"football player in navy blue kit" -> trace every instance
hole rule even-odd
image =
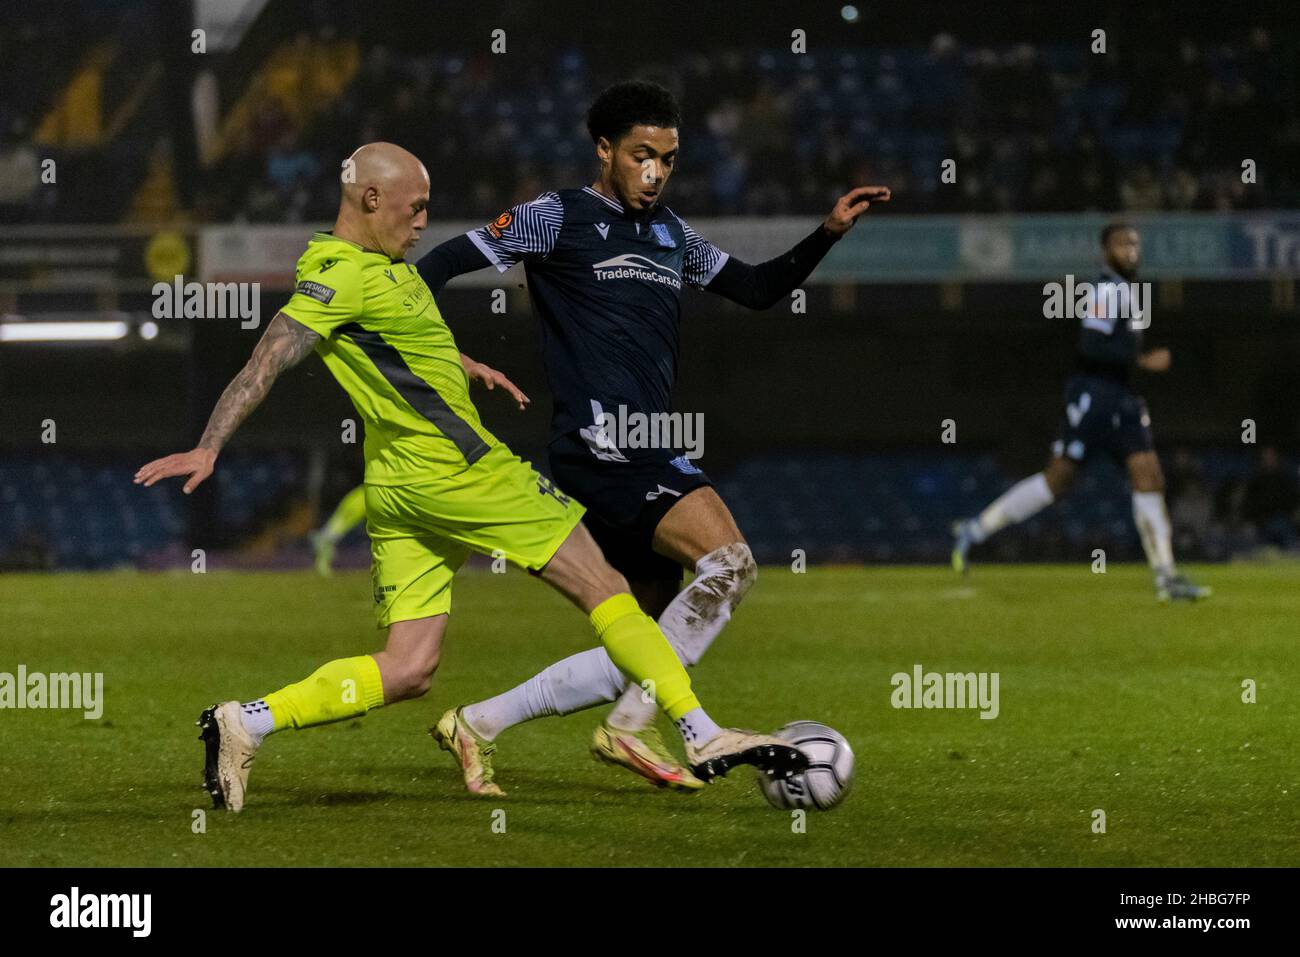
[[[1132,491],[1133,516],[1154,577],[1157,598],[1161,601],[1195,601],[1211,593],[1177,572],[1172,552],[1170,523],[1164,499],[1164,477],[1154,448],[1146,402],[1129,384],[1133,367],[1158,374],[1169,370],[1171,358],[1168,348],[1142,349],[1142,331],[1149,323],[1150,304],[1131,294],[1137,279],[1141,248],[1138,231],[1129,224],[1111,223],[1100,234],[1105,266],[1095,286],[1095,306],[1083,314],[1074,373],[1066,383],[1059,439],[1054,443],[1052,458],[1044,470],[1016,484],[976,516],[954,525],[953,567],[961,573],[967,571],[969,550],[1006,526],[1027,520],[1070,490],[1079,468],[1095,453],[1106,453],[1127,471]]]
[[[682,286],[702,288],[752,309],[765,309],[792,293],[872,203],[890,200],[887,187],[862,186],[840,197],[825,220],[785,254],[756,266],[740,261],[704,239],[662,201],[679,154],[680,109],[669,91],[653,83],[626,80],[605,90],[590,107],[587,123],[601,170],[592,184],[549,192],[500,214],[491,224],[440,244],[416,264],[435,296],[456,275],[492,266],[502,271],[522,261],[535,313],[541,323],[543,360],[554,401],[549,448],[550,474],[561,490],[587,505],[586,522],[611,564],[626,576],[642,608],[656,619],[686,665],[697,663],[754,582],[757,570],[750,548],[706,474],[682,448],[618,440],[626,431],[609,427],[619,417],[668,415],[678,367]],[[613,700],[616,706],[594,734],[592,749],[596,757],[632,770],[659,786],[694,791],[703,785],[666,749],[655,728],[656,709],[652,696],[627,682],[602,649],[561,660],[509,692],[448,712],[480,747],[475,759],[488,760],[503,729],[538,716],[565,714]],[[691,569],[692,580],[682,589],[682,568]]]

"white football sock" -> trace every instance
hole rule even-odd
[[[698,748],[702,746],[718,734],[722,729],[700,708],[695,708],[688,712],[676,721],[676,725],[685,742]]]
[[[1133,492],[1132,497],[1134,518],[1144,550],[1151,568],[1158,579],[1175,573],[1171,539],[1171,526],[1162,492]]]
[[[697,577],[673,599],[661,615],[657,623],[686,667],[694,666],[730,619],[733,611],[752,585],[757,575],[757,567],[749,547],[743,543],[733,543],[706,554],[696,564]],[[634,684],[625,690],[606,720],[612,727],[636,731],[648,727],[655,719],[658,710],[656,702]]]
[[[241,722],[244,728],[252,737],[255,743],[260,746],[265,736],[274,731],[274,720],[269,707],[262,698],[251,702],[240,704]]]
[[[1054,498],[1044,475],[1042,471],[1015,484],[987,507],[970,526],[972,540],[978,544],[1008,525],[1024,521],[1052,503]]]
[[[527,681],[498,696],[466,706],[463,713],[472,730],[491,741],[505,729],[537,717],[567,714],[619,699],[619,704],[608,720],[615,727],[637,731],[653,722],[658,707],[653,700],[642,702],[643,688],[628,682],[600,646],[558,661]],[[741,542],[711,552],[697,562],[697,577],[667,608],[658,622],[681,661],[689,667],[695,664],[725,624],[758,573],[750,549]],[[711,737],[715,726],[710,722],[701,729]]]
[[[573,655],[551,665],[525,682],[498,696],[465,706],[463,713],[465,719],[476,733],[490,741],[506,729],[537,717],[566,714],[616,699],[628,683],[623,674],[616,668],[603,647],[597,647]]]

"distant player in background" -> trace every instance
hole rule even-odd
[[[1131,487],[1134,519],[1155,580],[1158,601],[1192,601],[1209,596],[1211,589],[1198,586],[1176,571],[1171,544],[1171,526],[1164,498],[1164,477],[1154,448],[1146,402],[1129,385],[1132,366],[1157,374],[1169,370],[1171,357],[1167,347],[1143,351],[1139,308],[1149,316],[1150,302],[1134,303],[1128,283],[1136,282],[1140,258],[1140,237],[1135,227],[1117,222],[1102,229],[1101,242],[1105,264],[1096,287],[1096,307],[1083,317],[1074,375],[1067,381],[1060,438],[1053,445],[1053,456],[1045,470],[1017,483],[977,516],[954,524],[953,568],[963,573],[967,570],[969,549],[1009,525],[1023,522],[1064,495],[1073,484],[1079,467],[1098,451],[1108,454],[1127,469]]]
[[[331,575],[336,545],[354,528],[365,520],[365,489],[364,484],[353,489],[344,496],[324,525],[310,535],[310,541],[314,551],[316,572],[323,576]]]
[[[863,186],[840,196],[827,218],[788,251],[769,261],[751,266],[708,242],[662,201],[679,155],[680,110],[670,91],[652,82],[624,81],[602,92],[590,108],[587,124],[601,168],[591,185],[549,192],[503,213],[488,225],[442,243],[416,264],[435,296],[457,275],[493,266],[502,271],[522,261],[542,333],[543,360],[554,401],[549,452],[550,474],[563,491],[588,505],[585,521],[610,563],[627,577],[640,603],[658,622],[683,662],[694,666],[725,625],[756,578],[756,563],[732,515],[706,474],[681,448],[620,447],[607,417],[623,414],[668,416],[677,373],[683,287],[698,287],[752,309],[767,309],[797,288],[871,204],[891,199],[887,187]],[[656,704],[614,667],[606,653],[596,649],[563,659],[503,695],[450,710],[444,718],[489,752],[502,730],[539,716],[566,714],[607,702],[618,702],[593,735],[592,752],[663,787],[697,790],[702,784],[666,751],[655,727]],[[682,589],[683,568],[692,580]]]

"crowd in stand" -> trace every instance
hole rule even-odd
[[[669,200],[695,216],[807,214],[823,210],[851,183],[887,182],[910,212],[1038,212],[1282,208],[1300,205],[1300,117],[1269,33],[1257,28],[1237,45],[1206,47],[1190,40],[1172,41],[1168,55],[1094,56],[1085,49],[1022,45],[1002,49],[972,48],[940,34],[926,48],[845,50],[810,55],[733,50],[640,66],[632,72],[658,79],[675,90],[684,105],[683,150]],[[404,144],[426,160],[434,179],[431,217],[478,218],[547,189],[588,181],[595,161],[583,124],[585,107],[603,85],[619,77],[601,74],[580,52],[558,51],[547,61],[506,70],[488,54],[400,56],[374,45],[340,103],[299,129],[273,100],[261,105],[248,144],[209,170],[200,198],[206,218],[263,221],[323,219],[331,215],[338,161],[358,143],[384,138]],[[943,162],[955,160],[955,183],[943,182]],[[1254,174],[1242,175],[1246,158],[1254,162]]]
[[[1295,52],[1258,27],[1211,45],[1170,35],[1163,48],[1093,54],[1084,44],[975,47],[942,33],[924,47],[825,50],[798,56],[786,50],[718,49],[620,66],[618,74],[576,49],[502,57],[446,52],[404,56],[381,44],[356,49],[361,64],[342,94],[315,112],[273,95],[258,97],[247,123],[204,167],[187,193],[198,221],[290,222],[327,219],[333,214],[339,163],[359,143],[383,138],[405,145],[424,159],[434,178],[431,218],[481,218],[543,190],[590,181],[595,160],[584,127],[584,110],[602,86],[630,74],[657,79],[676,91],[684,107],[683,149],[669,201],[694,216],[821,213],[849,185],[876,181],[893,186],[897,212],[1035,212],[1252,209],[1300,207],[1300,129],[1295,86]],[[15,219],[59,221],[59,190],[38,182],[35,99],[11,91],[0,96],[0,211]],[[332,66],[341,39],[327,23],[277,49],[276,71],[303,71],[299,91],[311,87],[313,64]],[[130,185],[100,193],[105,210],[77,209],[81,220],[112,221]],[[944,160],[954,160],[955,182],[944,181]]]
[[[1295,467],[1287,464],[1275,448],[1266,447],[1260,450],[1253,472],[1226,477],[1216,484],[1207,481],[1201,464],[1193,454],[1183,448],[1176,452],[1168,470],[1167,497],[1177,546],[1187,554],[1201,554],[1214,542],[1223,542],[1228,552],[1241,552],[1257,547],[1292,550],[1300,543],[1300,478]]]

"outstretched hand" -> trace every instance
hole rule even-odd
[[[197,448],[187,452],[173,454],[150,462],[143,466],[135,473],[134,484],[142,484],[148,487],[163,479],[184,475],[189,477],[182,491],[188,495],[212,473],[217,454],[214,450],[203,448]]]
[[[502,373],[484,364],[475,361],[466,356],[462,356],[462,360],[467,376],[471,382],[479,382],[489,390],[494,390],[498,385],[506,390],[517,403],[520,411],[524,411],[531,399],[506,376]]]
[[[891,189],[883,186],[863,186],[854,189],[839,198],[823,226],[829,233],[836,237],[844,235],[854,224],[859,216],[868,210],[872,202],[888,202],[891,198]]]

